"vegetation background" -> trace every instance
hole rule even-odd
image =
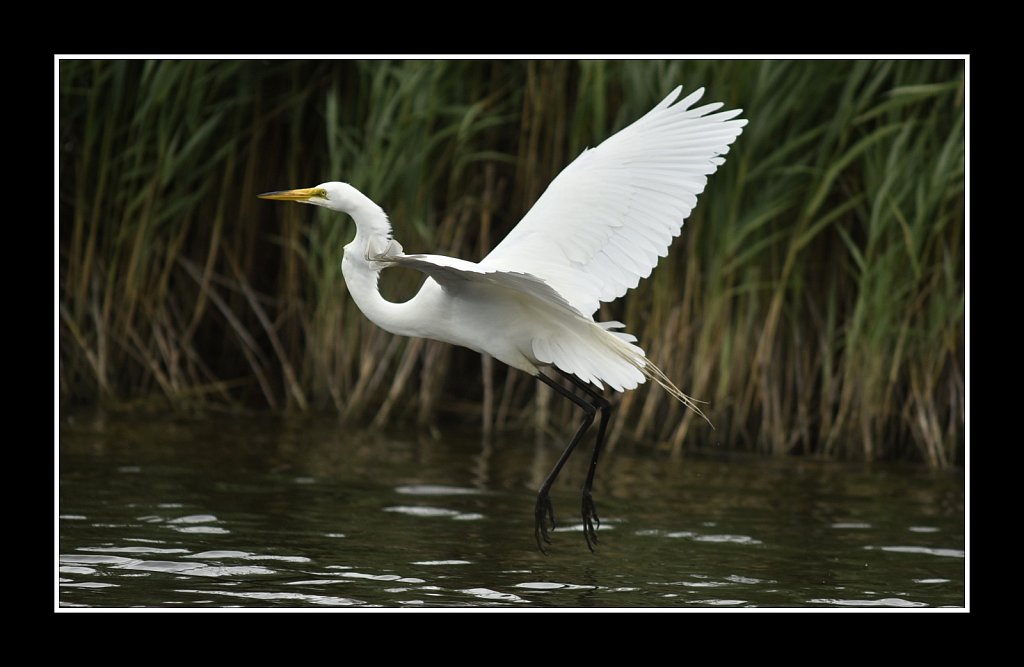
[[[325,211],[258,201],[255,193],[346,179],[385,207],[406,250],[480,259],[517,222],[558,172],[579,153],[640,116],[677,85],[708,88],[704,99],[744,108],[750,123],[707,188],[667,259],[629,296],[602,309],[602,318],[622,320],[677,386],[707,402],[714,431],[656,387],[624,394],[611,438],[666,449],[713,447],[869,459],[907,457],[938,468],[963,462],[965,419],[965,71],[964,61],[352,61],[64,60],[59,63],[59,393],[62,407],[101,406],[109,410],[334,412],[346,423],[431,425],[483,418],[485,431],[566,428],[577,420],[537,382],[467,350],[389,335],[366,321],[346,294],[340,271],[341,248],[355,232],[351,220]],[[414,294],[422,277],[411,272],[384,272],[383,292],[396,301]]]

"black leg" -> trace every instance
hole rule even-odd
[[[593,421],[597,411],[596,407],[584,399],[576,395],[545,375],[539,374],[538,379],[554,389],[563,396],[571,400],[586,411],[578,429],[569,444],[544,482],[538,494],[535,510],[535,538],[542,553],[547,553],[543,543],[551,543],[545,520],[550,519],[552,530],[555,525],[553,509],[549,496],[550,489],[565,463],[574,450]]]
[[[594,545],[598,542],[596,532],[600,525],[600,521],[592,497],[592,488],[599,457],[603,447],[607,425],[609,421],[611,412],[611,404],[592,386],[573,375],[562,371],[558,371],[594,400],[594,407],[600,409],[601,415],[596,442],[587,476],[582,489],[582,503],[581,514],[583,521],[585,537],[590,550],[594,552]]]

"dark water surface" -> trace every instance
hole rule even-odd
[[[399,436],[362,433],[329,422],[236,418],[197,421],[89,419],[63,419],[60,430],[58,604],[63,607],[506,607],[936,607],[965,605],[964,472],[935,474],[912,466],[866,466],[802,460],[690,456],[676,462],[646,451],[618,450],[601,462],[594,495],[603,521],[597,554],[589,554],[580,531],[578,492],[589,453],[569,462],[553,493],[558,528],[547,557],[537,551],[531,530],[535,490],[560,453],[561,442],[505,439],[483,446],[477,433]]]

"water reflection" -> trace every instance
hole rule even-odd
[[[481,442],[475,437],[407,438],[355,434],[330,422],[273,422],[224,420],[217,422],[111,422],[101,427],[61,428],[58,590],[62,606],[324,606],[359,607],[490,606],[494,607],[641,606],[704,607],[776,606],[908,608],[964,604],[965,559],[962,475],[932,475],[914,468],[873,468],[801,461],[687,459],[673,462],[620,450],[603,461],[595,496],[603,520],[597,554],[588,553],[577,512],[587,456],[569,463],[552,495],[558,524],[549,558],[537,553],[532,538],[534,488],[558,456],[557,443]]]
[[[916,601],[905,600],[900,598],[882,598],[884,599],[870,600],[825,599],[814,599],[807,601],[812,604],[819,604],[850,607],[898,607],[903,608],[924,607],[928,606],[927,603]]]

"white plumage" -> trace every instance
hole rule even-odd
[[[553,367],[600,388],[605,384],[618,391],[632,389],[649,377],[699,413],[697,406],[656,367],[617,322],[594,322],[599,304],[619,298],[649,275],[678,234],[712,173],[725,162],[723,157],[746,123],[737,110],[715,113],[722,105],[718,103],[691,108],[704,92],[699,89],[674,105],[682,90],[679,86],[647,114],[591,150],[586,150],[559,174],[518,225],[479,263],[437,255],[407,255],[391,235],[391,225],[382,209],[350,185],[333,181],[308,189],[269,193],[260,197],[310,203],[350,214],[356,222],[357,236],[345,249],[342,269],[350,293],[363,313],[379,326],[395,334],[430,338],[474,349],[536,376],[565,393],[541,374],[541,368]],[[590,414],[538,496],[536,538],[549,541],[544,522],[545,512],[553,518],[546,491],[599,408],[603,417],[591,468],[595,466],[610,407],[594,390],[582,387],[595,401],[586,404],[567,394]],[[428,275],[417,295],[403,304],[387,302],[378,291],[379,271],[391,266],[411,268]],[[588,545],[597,540],[591,521],[597,518],[590,497],[593,469],[584,488],[583,518]]]
[[[544,279],[584,315],[592,315],[602,302],[614,301],[647,277],[668,248],[694,207],[710,176],[724,161],[724,155],[747,121],[734,119],[742,110],[710,114],[722,106],[719,102],[694,109],[688,108],[704,94],[701,88],[673,106],[681,91],[679,86],[649,113],[593,149],[585,151],[556,177],[523,219],[480,265],[527,272]]]

